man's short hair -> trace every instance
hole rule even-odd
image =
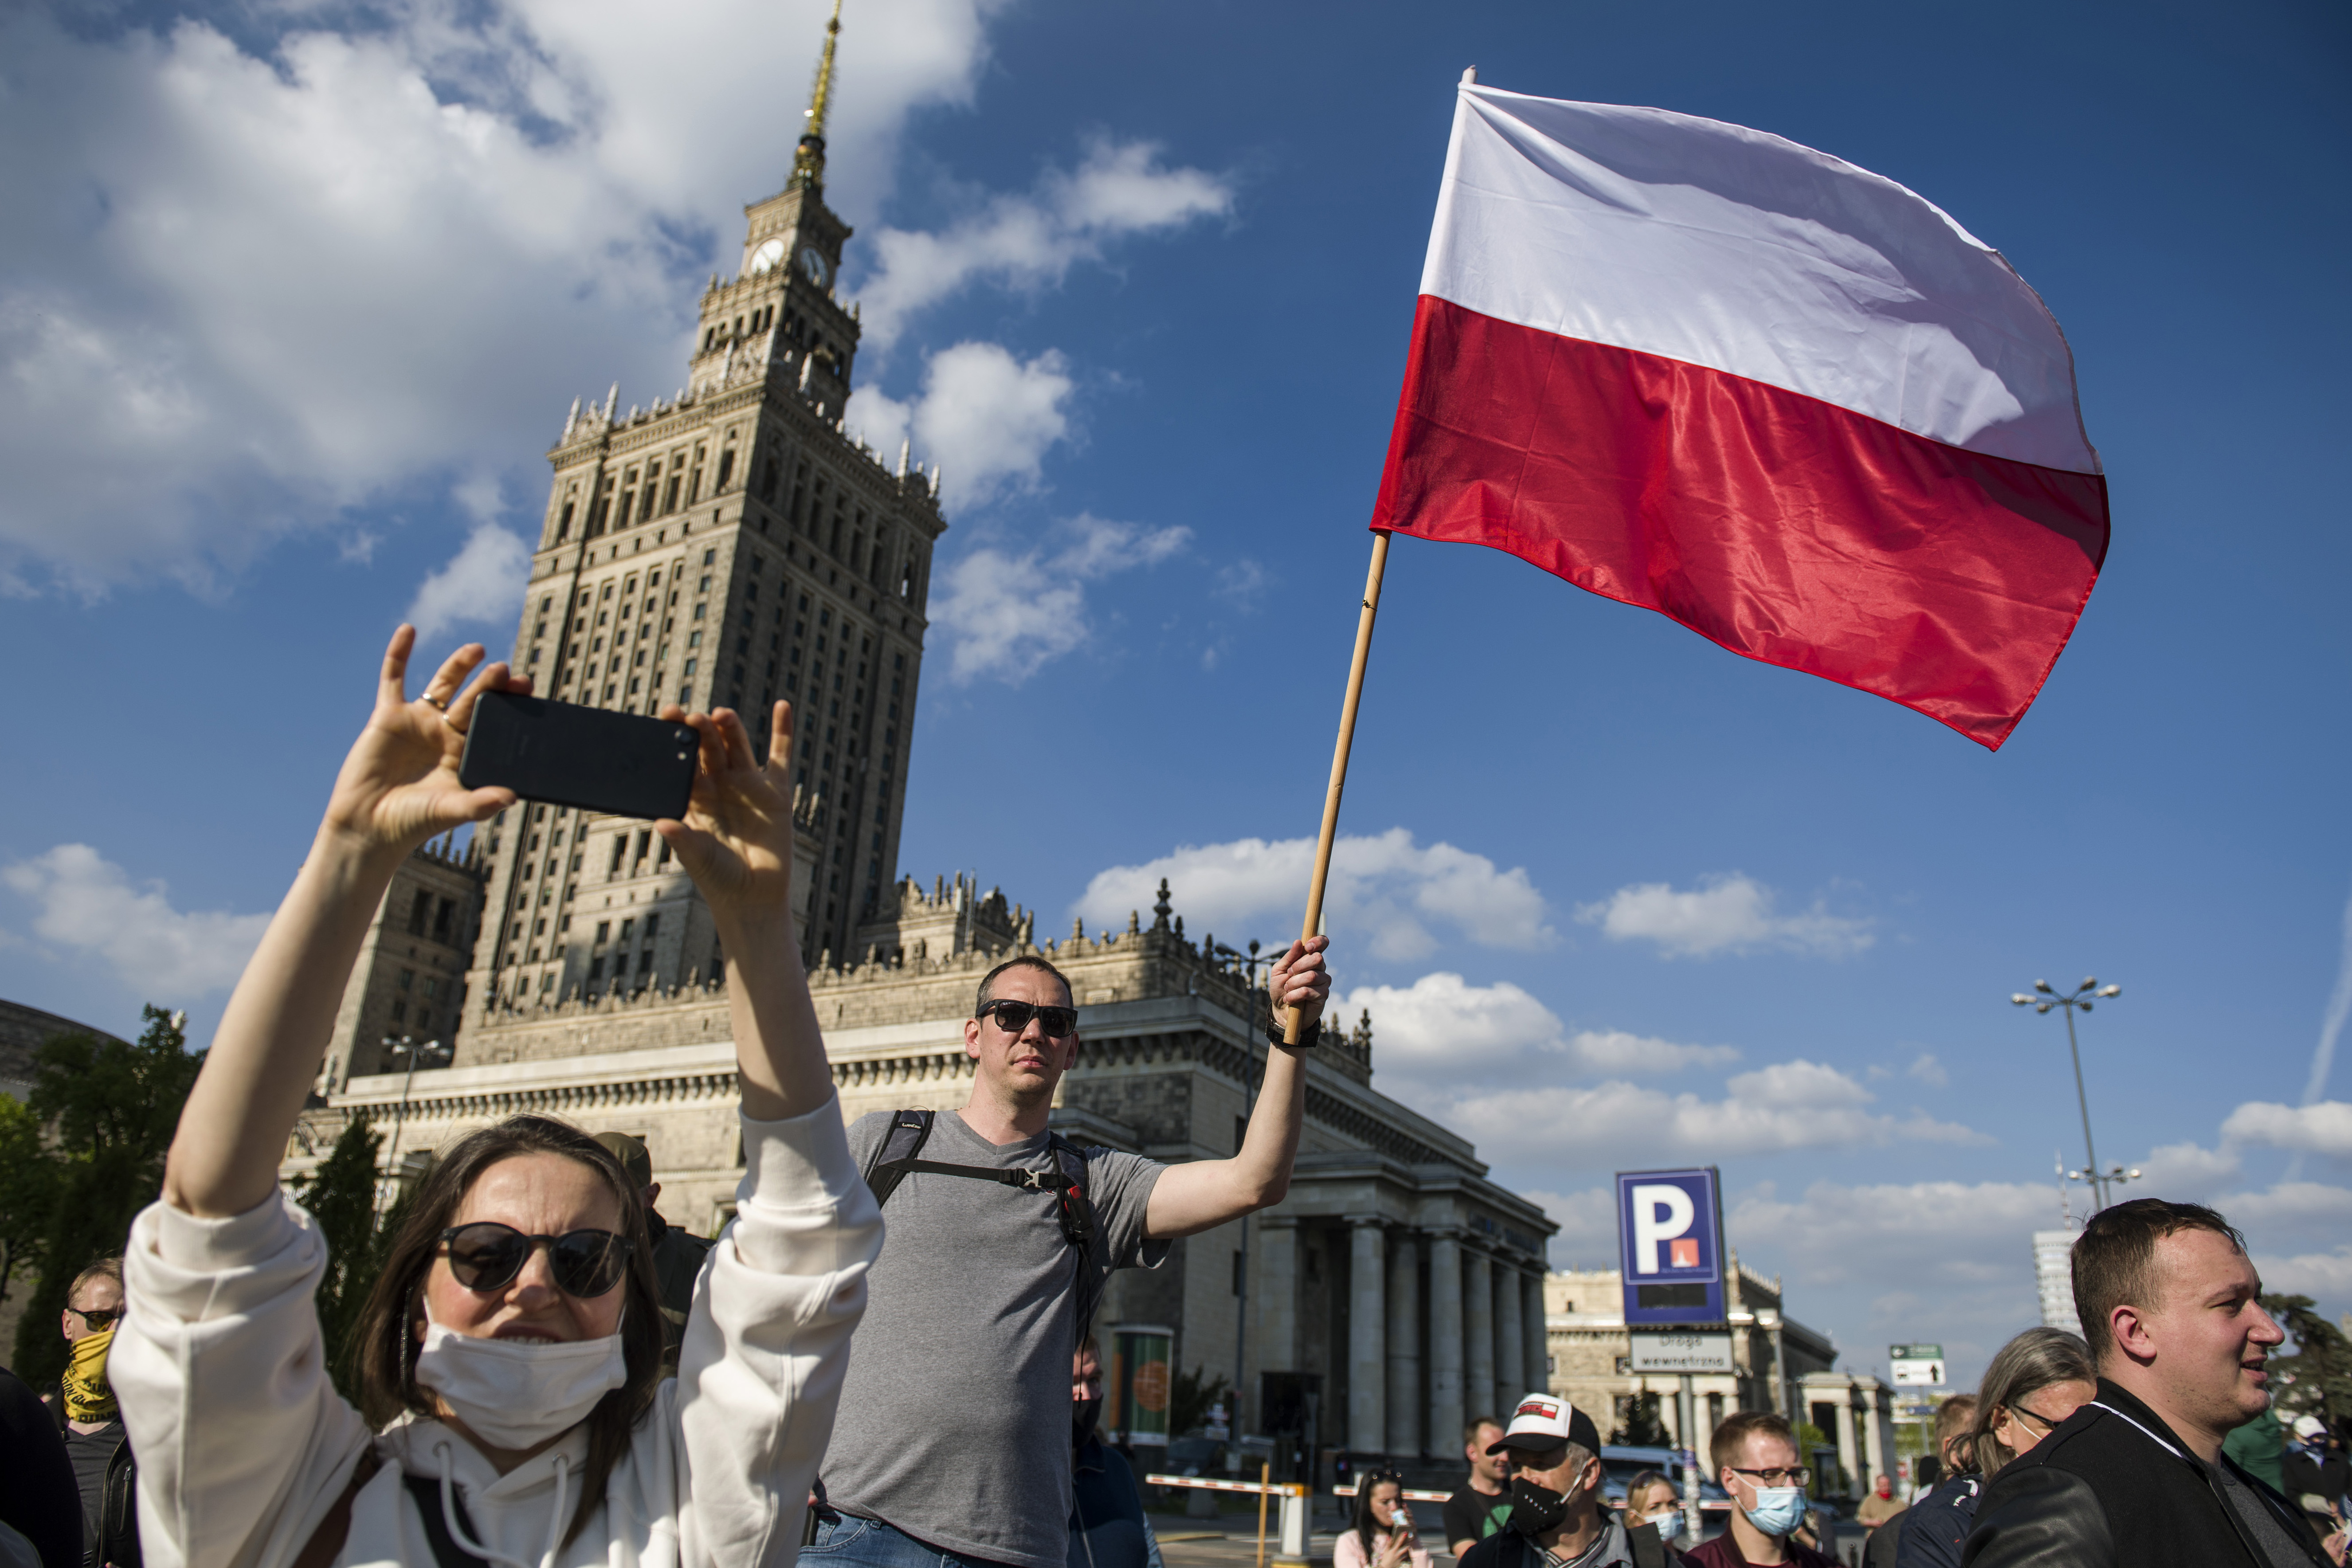
[[[1475,1443],[1481,1430],[1490,1426],[1501,1430],[1503,1424],[1493,1416],[1482,1415],[1474,1417],[1465,1423],[1463,1432],[1463,1440],[1465,1447]]]
[[[2071,1256],[2072,1284],[2084,1338],[2095,1358],[2103,1361],[2116,1351],[2110,1319],[2115,1309],[2126,1304],[2151,1309],[2158,1305],[2161,1284],[2155,1260],[2158,1242],[2182,1231],[2202,1230],[2224,1237],[2242,1256],[2246,1250],[2244,1239],[2219,1212],[2204,1205],[2144,1198],[2116,1205],[2096,1213],[2074,1244]]]
[[[1970,1394],[1958,1394],[1945,1399],[1937,1408],[1934,1430],[1935,1450],[1938,1457],[1943,1456],[1949,1444],[1970,1429],[1978,1406],[1977,1395]]]
[[[124,1289],[123,1261],[121,1256],[115,1255],[97,1259],[80,1270],[74,1278],[69,1286],[67,1300],[68,1304],[79,1298],[85,1286],[100,1278],[112,1279],[119,1291]]]
[[[1737,1468],[1737,1462],[1743,1457],[1748,1438],[1757,1434],[1780,1438],[1796,1447],[1793,1430],[1786,1417],[1770,1411],[1742,1411],[1729,1415],[1715,1428],[1710,1444],[1710,1458],[1717,1477],[1726,1468]],[[1798,1463],[1807,1462],[1801,1452]]]
[[[979,1016],[991,999],[993,984],[1002,974],[1014,968],[1031,968],[1051,976],[1061,984],[1066,997],[1075,1005],[1075,991],[1066,976],[1047,960],[1034,954],[1023,954],[1002,963],[987,973],[978,989],[973,1016]]]

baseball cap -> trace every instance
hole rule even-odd
[[[1550,1450],[1571,1441],[1597,1456],[1603,1445],[1592,1418],[1563,1398],[1545,1393],[1532,1392],[1524,1396],[1516,1408],[1504,1436],[1486,1450],[1490,1455],[1510,1448],[1536,1451]]]
[[[640,1189],[651,1184],[652,1179],[649,1154],[642,1140],[625,1132],[606,1131],[593,1135],[593,1141],[604,1147],[618,1161],[630,1182]]]
[[[2296,1436],[2308,1438],[2325,1436],[2327,1430],[2325,1423],[2315,1416],[2307,1414],[2296,1418],[2292,1426]]]

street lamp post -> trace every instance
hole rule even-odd
[[[452,1049],[436,1039],[417,1045],[408,1035],[394,1038],[386,1035],[382,1041],[383,1048],[391,1056],[407,1058],[403,1092],[395,1115],[395,1124],[385,1157],[385,1169],[396,1172],[399,1144],[415,1070],[422,1060],[427,1058],[446,1058]]]
[[[1257,976],[1260,968],[1271,964],[1271,956],[1260,957],[1260,942],[1255,938],[1248,942],[1246,954],[1225,944],[1215,942],[1213,937],[1203,942],[1212,963],[1230,963],[1241,969],[1244,979],[1244,1131],[1254,1111],[1257,1079],[1248,1070],[1255,1057]],[[1229,1432],[1239,1434],[1247,1339],[1247,1278],[1249,1259],[1249,1216],[1243,1215],[1239,1241],[1241,1270],[1235,1292],[1237,1323],[1235,1372],[1230,1398]]]
[[[2033,994],[2015,993],[2010,998],[2014,1005],[2032,1005],[2037,1014],[2046,1014],[2055,1007],[2063,1009],[2089,1162],[2083,1174],[2090,1184],[2095,1209],[2107,1206],[2107,1183],[2127,1179],[2120,1166],[2112,1175],[2101,1172],[2096,1160],[2074,1017],[2076,1009],[2085,1014],[2092,1010],[2094,998],[2113,998],[2120,995],[2120,986],[2113,984],[2101,988],[2094,976],[2086,976],[2080,986],[2072,993],[2059,993],[2045,980],[2036,979]]]

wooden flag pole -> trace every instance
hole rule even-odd
[[[1374,540],[1323,812],[1301,937],[1309,940],[1320,931],[1326,884],[1336,837],[1337,824],[1391,536],[1388,531],[1377,531]],[[1296,1045],[1300,1036],[1300,1022],[1295,1007],[1286,1022],[1285,1042]]]

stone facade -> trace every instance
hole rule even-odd
[[[646,714],[673,700],[692,709],[739,708],[762,747],[772,702],[787,698],[796,708],[795,783],[804,959],[846,951],[894,876],[913,708],[919,687],[932,547],[946,527],[938,507],[938,477],[899,454],[895,469],[843,431],[859,327],[856,310],[838,298],[833,281],[851,229],[824,205],[820,135],[783,192],[748,207],[740,273],[706,289],[687,383],[673,398],[616,415],[617,388],[597,407],[575,404],[549,458],[554,470],[511,662],[545,697]],[[480,1035],[567,994],[687,984],[716,974],[720,960],[707,911],[645,824],[541,803],[512,807],[482,832],[490,915],[467,982]]]
[[[432,1045],[453,1046],[462,1024],[467,972],[483,908],[484,866],[472,843],[459,848],[453,837],[421,847],[399,868],[373,921],[341,1001],[320,1086],[331,1091],[353,1076],[382,1074],[405,1065],[406,1053]]]
[[[1677,1376],[1632,1373],[1630,1331],[1623,1319],[1622,1274],[1616,1269],[1553,1272],[1545,1282],[1550,1390],[1593,1414],[1605,1432],[1622,1421],[1633,1399],[1644,1392],[1660,1394],[1659,1415],[1679,1443]],[[1732,1250],[1725,1298],[1737,1371],[1732,1373],[1694,1375],[1696,1447],[1703,1453],[1714,1428],[1727,1415],[1745,1409],[1775,1410],[1797,1421],[1804,1418],[1793,1382],[1832,1368],[1838,1352],[1825,1337],[1784,1314],[1780,1281],[1741,1265]]]

